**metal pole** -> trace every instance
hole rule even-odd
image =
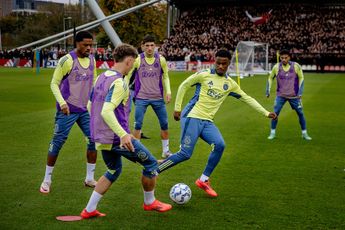
[[[119,44],[123,43],[122,42],[121,40],[110,23],[110,22],[106,20],[107,21],[102,21],[101,24],[109,38],[115,47]],[[87,0],[88,3],[90,7],[97,19],[104,19],[105,17],[104,13],[102,11],[99,6],[96,2],[95,0]]]
[[[167,14],[167,36],[169,39],[170,35],[171,19],[171,7],[170,3],[168,3],[167,10],[168,11]]]
[[[269,46],[267,42],[266,45],[266,65],[265,69],[268,73],[269,70],[268,65],[268,51],[269,53],[268,46]]]
[[[113,20],[117,18],[121,17],[125,15],[138,10],[142,8],[156,3],[162,1],[160,0],[152,0],[150,1],[142,4],[128,9],[122,11],[106,17],[102,19],[98,19],[94,21],[85,24],[77,27],[76,30],[78,31],[87,28],[92,28],[97,26],[102,22],[108,20]],[[13,49],[20,49],[30,47],[35,45],[55,38],[60,37],[66,34],[72,33],[74,29],[70,29],[63,32],[59,33],[42,39]],[[51,43],[54,44],[56,43]]]
[[[53,41],[41,46],[34,49],[34,50],[39,49],[40,49],[44,48],[53,44],[55,44],[63,40],[71,37],[75,35],[73,34],[70,34],[66,35],[66,36]],[[95,24],[86,28],[86,30],[92,29],[93,28],[99,26],[100,23],[96,24]],[[128,13],[120,13],[122,14],[118,14],[114,19],[119,18],[126,15]]]
[[[1,27],[0,30],[0,50],[2,50],[2,40]]]

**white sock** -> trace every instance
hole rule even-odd
[[[162,145],[163,153],[165,153],[169,152],[169,139],[165,139],[167,140],[162,140]]]
[[[275,129],[271,129],[271,134],[275,134],[276,132],[276,130]]]
[[[94,179],[94,175],[96,164],[87,163],[87,171],[86,180],[89,181],[93,181]]]
[[[154,190],[150,191],[144,191],[144,202],[146,205],[150,205],[151,204],[155,201]]]
[[[202,174],[200,178],[201,181],[204,182],[208,181],[209,177],[203,174]]]
[[[302,134],[307,134],[307,130],[302,130]]]
[[[89,212],[94,212],[92,211],[96,210],[98,204],[100,200],[100,199],[104,196],[95,191],[93,191],[93,192],[88,203],[86,207],[86,211]]]
[[[51,178],[54,167],[55,166],[50,166],[46,165],[46,169],[45,173],[44,182],[48,182],[51,183]]]

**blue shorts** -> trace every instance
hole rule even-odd
[[[137,140],[133,139],[132,143],[136,151],[131,152],[124,148],[120,148],[120,146],[113,146],[111,150],[102,150],[103,159],[108,169],[105,175],[111,182],[114,182],[120,174],[122,170],[122,163],[121,156],[122,156],[133,162],[138,162],[144,167],[143,171],[143,175],[147,177],[152,178],[158,175],[157,172],[158,165],[157,161],[154,156],[150,153],[148,149]],[[114,177],[114,173],[118,172],[115,178]]]
[[[163,99],[156,100],[136,99],[135,106],[135,130],[141,130],[144,117],[145,114],[148,106],[149,106],[150,104],[153,109],[159,120],[161,130],[168,130],[168,120],[165,102]]]
[[[96,150],[94,142],[91,141],[90,132],[90,117],[88,112],[72,113],[70,115],[66,115],[61,111],[57,111],[55,118],[55,126],[53,139],[51,140],[48,152],[48,154],[57,156],[59,153],[69,134],[71,129],[76,122],[79,126],[86,138],[87,144],[87,150]]]

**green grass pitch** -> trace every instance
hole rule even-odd
[[[319,74],[305,73],[305,92],[303,98],[304,109],[309,133],[313,139],[310,143],[302,140],[297,117],[288,104],[283,109],[279,118],[277,137],[273,142],[266,139],[269,132],[269,119],[265,118],[245,104],[231,97],[227,99],[215,117],[215,122],[221,131],[227,145],[221,161],[211,177],[212,185],[219,195],[216,199],[209,198],[193,184],[195,179],[199,177],[206,163],[211,148],[200,139],[191,159],[167,171],[159,176],[156,191],[156,198],[171,203],[168,193],[172,185],[182,181],[191,187],[193,194],[189,203],[181,206],[173,204],[173,209],[167,213],[145,212],[142,208],[143,197],[140,183],[141,167],[125,160],[122,174],[119,179],[111,188],[100,203],[98,209],[108,215],[103,218],[66,223],[55,220],[57,215],[78,215],[85,206],[92,191],[83,186],[86,168],[85,143],[79,128],[75,126],[61,152],[54,171],[51,195],[43,195],[39,193],[39,187],[44,175],[48,144],[52,135],[55,110],[55,102],[49,86],[53,70],[42,70],[38,76],[30,69],[0,68],[0,208],[1,214],[0,229],[345,229],[345,96],[344,92],[345,74]],[[240,80],[242,89],[257,100],[270,111],[273,107],[275,93],[268,100],[265,95],[266,76],[256,76]],[[144,121],[143,132],[152,139],[142,141],[158,159],[161,154],[158,120],[149,108]],[[173,102],[167,106],[169,116],[170,136],[170,147],[172,151],[178,151],[180,127],[173,119]],[[191,73],[170,72],[170,77],[174,101],[178,85]],[[100,177],[106,169],[100,153],[96,170],[96,178]],[[186,96],[190,98],[195,90],[191,90]]]

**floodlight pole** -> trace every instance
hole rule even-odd
[[[71,17],[67,17],[65,18],[64,16],[63,21],[63,30],[65,33],[66,27],[66,20],[70,20],[73,18]],[[66,35],[64,35],[64,39],[65,37],[64,42],[64,49],[66,53],[67,51],[67,46],[66,42],[67,44]]]
[[[119,37],[112,26],[111,25],[109,21],[105,20],[106,21],[102,21],[101,24],[109,38],[115,47],[123,42],[121,40]],[[95,0],[86,0],[97,19],[105,19],[106,17],[103,12],[98,5]]]
[[[170,3],[171,2],[166,3],[168,4],[167,7],[167,36],[169,39],[170,35],[171,19],[171,15],[172,7]]]

